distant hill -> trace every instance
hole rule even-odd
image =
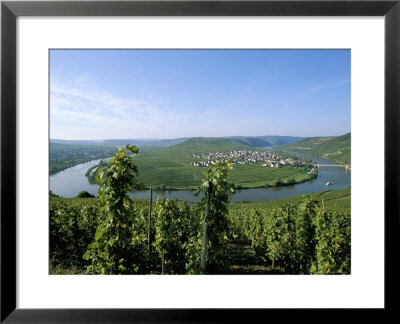
[[[292,144],[304,139],[304,137],[282,136],[262,136],[258,138],[260,138],[264,139],[272,144],[272,146],[277,146],[281,145]]]
[[[211,152],[212,148],[216,148],[217,151],[221,149],[221,147],[226,147],[226,150],[230,150],[240,148],[252,148],[271,147],[279,145],[296,143],[304,137],[278,136],[234,136],[232,137],[198,137],[189,139],[175,146],[181,145],[187,147],[191,146],[195,147],[199,149],[203,147],[207,150]]]
[[[185,138],[163,139],[118,139],[96,140],[72,140],[50,139],[50,143],[70,145],[106,146],[124,146],[127,144],[134,145],[138,147],[169,147],[186,141],[192,139],[209,139],[213,137],[198,137],[194,138],[186,137]],[[224,140],[228,139],[235,140],[244,145],[255,147],[264,147],[291,144],[303,139],[305,137],[279,136],[231,136],[229,137],[219,137],[218,139]]]
[[[265,139],[261,137],[250,137],[238,136],[236,137],[226,137],[228,138],[239,141],[240,142],[247,145],[254,147],[266,147],[273,146],[273,144]]]
[[[295,143],[303,139],[304,139],[304,137],[282,136],[236,136],[232,137],[227,137],[229,138],[238,139],[251,146],[258,147],[271,147],[280,145],[291,144]]]
[[[118,146],[122,147],[127,145],[126,144],[134,145],[140,148],[144,146],[149,147],[155,146],[158,147],[165,147],[172,146],[176,144],[181,143],[189,138],[177,138],[175,139],[119,139],[97,140],[68,140],[54,139],[50,139],[50,143],[64,144],[71,145],[80,145],[103,146],[111,146],[115,147]]]
[[[293,144],[281,146],[282,149],[293,152],[302,153],[321,158],[334,161],[340,163],[351,163],[351,133],[349,133],[344,135],[336,137],[313,137],[304,139]]]
[[[178,138],[174,139],[129,139],[125,140],[121,139],[105,140],[101,142],[101,145],[114,146],[124,146],[127,144],[134,145],[138,147],[148,146],[167,147],[175,145],[182,142],[186,141],[188,138]]]
[[[87,157],[91,157],[91,154],[95,154],[102,151],[107,152],[106,154],[114,154],[117,150],[116,148],[108,146],[104,146],[88,144],[83,144],[86,141],[82,141],[81,140],[82,144],[67,144],[60,143],[54,142],[50,142],[49,148],[50,156],[50,160],[54,154],[62,153],[62,154],[66,153],[72,156],[76,153],[80,154],[82,151]]]
[[[106,158],[115,155],[117,148],[108,146],[86,145],[79,145],[65,144],[50,142],[49,147],[49,173],[53,174],[78,164],[86,162],[92,160]],[[80,141],[81,144],[86,141]]]
[[[101,140],[70,140],[54,139],[50,139],[50,143],[53,143],[67,145],[91,145],[89,146],[96,145],[100,145]]]
[[[185,141],[181,143],[175,145],[169,148],[169,150],[186,152],[187,153],[212,152],[219,152],[235,150],[240,149],[250,149],[255,148],[247,142],[241,139],[228,138],[214,137],[200,137],[198,138],[192,138]]]

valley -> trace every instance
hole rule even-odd
[[[151,187],[157,190],[194,190],[201,184],[203,173],[210,165],[227,160],[231,160],[234,166],[230,174],[231,183],[237,188],[242,189],[265,187],[273,187],[298,183],[312,179],[317,176],[317,171],[311,164],[311,159],[300,158],[294,155],[282,152],[277,152],[252,146],[241,140],[226,138],[192,138],[176,145],[135,156],[133,159],[139,170],[138,180],[147,188]],[[97,170],[93,170],[89,177],[89,181],[93,184]]]

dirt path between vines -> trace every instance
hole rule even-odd
[[[228,244],[226,252],[226,257],[232,265],[230,274],[283,274],[279,269],[273,269],[269,266],[267,266],[265,261],[259,256],[257,256],[256,252],[252,249],[250,245],[246,244],[243,242],[234,243]]]

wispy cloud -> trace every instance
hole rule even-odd
[[[123,134],[130,134],[134,137],[140,137],[141,133],[156,129],[165,125],[171,118],[169,112],[153,105],[152,103],[145,100],[134,98],[121,98],[103,89],[96,88],[95,86],[88,84],[86,76],[76,78],[77,82],[70,84],[63,83],[53,79],[50,84],[50,118],[52,135],[58,133],[59,129],[69,126],[72,134],[75,126],[80,129],[83,127],[102,129],[105,137],[107,137],[119,130]]]
[[[187,110],[177,109],[165,105],[161,106],[140,98],[126,97],[120,97],[106,90],[97,87],[90,83],[90,77],[84,76],[75,78],[71,83],[62,82],[56,78],[52,78],[50,85],[50,136],[54,138],[85,139],[118,138],[165,138],[191,136],[199,136],[203,133],[205,125],[213,125],[217,128],[220,112],[216,109],[206,109],[199,111],[188,106]],[[155,103],[161,100],[154,100]]]
[[[350,83],[351,80],[349,79],[344,79],[346,80],[342,80],[334,82],[322,84],[312,87],[300,92],[299,94],[303,94],[310,93],[318,91],[322,89],[331,88],[337,87],[345,84]]]

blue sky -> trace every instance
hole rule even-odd
[[[69,139],[179,138],[186,137],[285,135],[292,136],[335,136],[350,132],[351,50],[50,50],[50,138]]]

